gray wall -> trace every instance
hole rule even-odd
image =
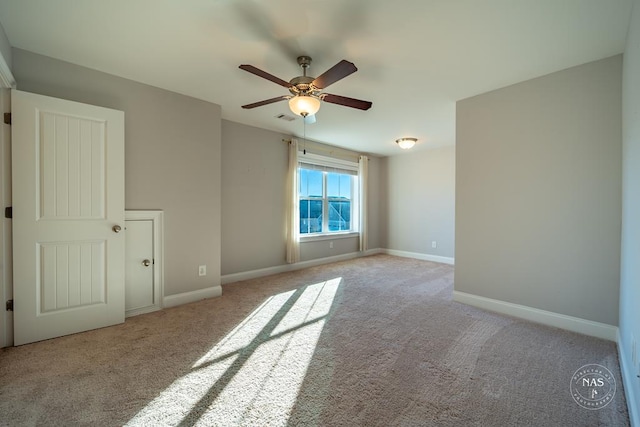
[[[455,174],[455,146],[408,153],[385,158],[383,164],[383,198],[381,202],[384,219],[382,231],[382,247],[395,250],[453,258],[454,250]],[[437,241],[437,248],[432,248],[431,241]]]
[[[125,209],[160,209],[165,211],[165,296],[206,288],[220,283],[221,123],[221,111],[220,106],[18,49],[13,49],[13,73],[21,90],[125,111]],[[207,264],[207,276],[198,277],[198,267],[202,264]]]
[[[461,101],[457,103],[456,191],[456,262],[454,290],[613,325],[618,325],[621,197],[621,55],[562,71]]]
[[[640,423],[640,379],[636,378],[631,362],[632,346],[632,337],[635,337],[637,349],[640,353],[640,180],[640,0],[635,0],[624,58],[623,75],[623,196],[621,274],[620,293],[620,351],[628,364],[627,381],[624,385],[629,397],[635,396],[634,400],[628,400],[629,406],[635,408],[636,423]],[[634,368],[640,371],[640,365]]]
[[[229,121],[222,120],[222,224],[222,275],[254,270],[285,264],[285,183],[288,164],[287,144],[281,140],[288,138],[282,134]]]
[[[285,254],[286,249],[285,238],[285,187],[288,157],[288,145],[282,140],[292,138],[286,135],[222,119],[222,274],[226,275],[286,265]],[[301,262],[322,258],[358,252],[358,237],[301,243]],[[370,208],[369,231],[370,248],[379,248],[378,217],[379,159],[372,158],[369,165],[370,177],[369,203]],[[310,141],[304,144],[308,152],[354,161],[359,157],[357,153]],[[333,249],[328,243],[333,241]]]
[[[4,30],[4,29],[0,23],[0,54],[6,63],[10,70],[12,70],[12,53],[11,46]]]

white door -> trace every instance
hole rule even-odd
[[[18,345],[124,322],[124,112],[18,91],[12,91],[12,170],[14,293],[14,344]]]
[[[141,310],[154,307],[157,295],[154,295],[154,275],[153,220],[128,220],[126,223],[126,248],[125,269],[126,273],[125,298],[125,310],[127,316],[139,314]]]

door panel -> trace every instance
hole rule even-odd
[[[16,345],[124,322],[124,233],[113,232],[114,225],[124,226],[124,112],[17,91],[12,91],[13,230],[14,236],[14,341]]]
[[[40,201],[40,217],[44,219],[105,219],[104,211],[106,194],[105,187],[106,179],[105,172],[105,122],[44,112],[40,115],[40,129],[42,136],[36,152],[40,164],[36,172],[40,172],[40,180],[38,200]]]
[[[86,305],[105,303],[106,288],[105,279],[105,242],[77,242],[68,244],[50,243],[39,244],[40,250],[40,266],[42,274],[38,277],[39,283],[39,294],[41,295],[40,312],[43,313]]]

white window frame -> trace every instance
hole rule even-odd
[[[300,180],[300,169],[305,169],[304,164],[311,165],[322,166],[327,168],[326,172],[331,172],[331,169],[335,169],[335,172],[346,171],[350,171],[354,173],[351,180],[351,194],[350,199],[351,207],[350,212],[351,216],[350,220],[351,230],[339,231],[328,231],[329,219],[329,198],[327,194],[327,174],[323,172],[323,194],[322,198],[323,206],[323,220],[322,229],[327,231],[316,233],[300,233],[299,239],[301,242],[321,240],[327,240],[354,237],[359,235],[359,197],[358,192],[359,166],[357,162],[352,162],[345,160],[332,158],[311,153],[304,154],[299,151],[298,174]],[[300,200],[320,200],[316,197],[300,198],[298,190],[298,196],[297,205],[299,210]],[[299,230],[300,225],[298,222],[297,226]]]

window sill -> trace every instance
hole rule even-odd
[[[333,240],[340,239],[358,237],[360,232],[335,232],[333,233],[317,234],[300,236],[299,240],[301,243],[318,241],[329,240]]]

